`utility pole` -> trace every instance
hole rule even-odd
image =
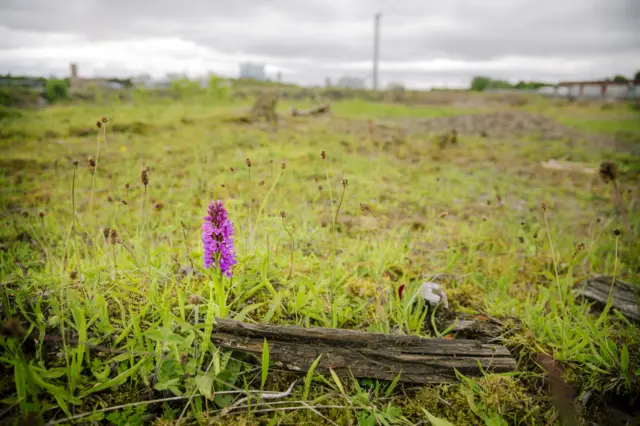
[[[381,14],[377,13],[375,16],[374,29],[374,41],[373,64],[373,91],[378,90],[378,71],[379,49],[379,26]]]

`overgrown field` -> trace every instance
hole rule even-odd
[[[555,358],[580,421],[606,416],[605,402],[632,403],[640,390],[640,334],[637,327],[613,309],[597,311],[574,294],[584,279],[601,273],[637,283],[640,267],[639,161],[640,113],[624,105],[580,105],[533,99],[518,106],[487,102],[476,96],[471,103],[431,107],[349,101],[332,104],[333,116],[286,118],[290,104],[281,105],[278,128],[266,123],[238,124],[227,119],[249,104],[217,104],[201,100],[56,106],[37,111],[15,110],[0,121],[2,218],[0,263],[3,330],[0,353],[0,418],[24,424],[102,421],[106,424],[271,424],[429,424],[425,411],[458,425],[557,424],[563,396],[551,397],[547,372],[539,365],[540,353]],[[515,373],[461,378],[459,382],[421,387],[341,376],[288,373],[271,364],[266,378],[264,360],[217,348],[209,339],[215,317],[251,322],[331,327],[456,339],[446,328],[457,317],[501,326],[493,341],[505,344],[519,363]],[[204,267],[201,226],[211,200],[222,200],[235,229],[237,264],[230,279]],[[438,281],[448,296],[449,310],[427,306],[419,295],[421,282]],[[597,170],[604,159],[617,163],[617,181],[630,229],[625,222],[611,182],[604,183]],[[551,170],[540,165],[551,158],[578,162],[579,171]],[[285,391],[297,380],[289,396],[267,399],[245,399],[249,393]],[[442,134],[457,130],[457,143],[443,143]]]

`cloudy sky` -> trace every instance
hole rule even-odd
[[[380,77],[382,84],[399,81],[411,87],[465,86],[475,74],[514,80],[526,79],[556,80],[600,78],[620,74],[630,76],[640,69],[640,0],[228,0],[155,0],[148,3],[138,0],[0,0],[0,73],[67,76],[70,62],[78,62],[81,76],[129,76],[144,73],[160,78],[170,72],[184,73],[196,77],[211,71],[228,76],[237,76],[240,61],[257,61],[267,64],[267,72],[274,77],[279,70],[284,80],[304,84],[322,84],[326,76],[335,79],[344,75],[370,78],[373,46],[373,15],[381,12]]]

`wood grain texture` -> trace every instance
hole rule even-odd
[[[640,286],[635,285],[620,280],[616,280],[612,290],[613,277],[600,275],[587,280],[579,289],[577,293],[581,296],[596,303],[599,307],[604,307],[608,300],[611,290],[613,301],[612,306],[629,319],[636,322],[640,323],[640,309],[639,305],[640,299]]]
[[[392,380],[401,372],[401,381],[424,384],[455,381],[454,368],[466,375],[473,376],[481,375],[483,370],[498,372],[514,371],[516,364],[508,350],[502,345],[484,344],[474,340],[458,339],[451,340],[439,339],[426,339],[415,336],[405,336],[327,328],[308,328],[262,324],[250,324],[229,320],[216,319],[212,341],[221,347],[257,354],[262,352],[263,338],[268,340],[270,358],[280,366],[291,371],[306,372],[317,357],[323,355],[316,371],[326,372],[332,369],[340,375],[352,374],[356,377]]]

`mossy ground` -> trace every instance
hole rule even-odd
[[[222,424],[392,423],[411,424],[427,420],[422,409],[457,424],[543,424],[556,416],[543,371],[535,362],[536,354],[547,353],[557,360],[576,395],[593,388],[598,394],[630,395],[639,391],[639,329],[613,312],[600,316],[573,295],[577,283],[594,274],[611,274],[637,282],[640,265],[637,144],[640,137],[640,114],[624,106],[573,105],[535,99],[518,106],[490,103],[492,111],[507,109],[542,113],[585,134],[585,139],[545,140],[536,135],[496,139],[460,134],[456,145],[440,149],[436,135],[403,131],[405,120],[486,112],[479,96],[472,105],[420,107],[353,101],[334,103],[332,117],[285,119],[276,129],[266,124],[237,125],[224,120],[249,104],[217,103],[201,99],[57,106],[12,116],[1,121],[2,241],[1,266],[4,318],[18,318],[25,330],[41,336],[30,353],[12,337],[3,337],[1,391],[8,419],[33,411],[50,421],[123,404],[175,397],[179,399],[95,414],[82,420],[106,418],[108,422],[172,424],[176,419]],[[215,315],[255,322],[339,327],[435,337],[424,305],[413,306],[397,296],[401,284],[410,296],[427,276],[447,274],[443,283],[453,313],[498,318],[503,324],[502,339],[519,361],[514,375],[461,379],[460,383],[423,387],[400,385],[387,395],[388,384],[342,378],[342,389],[330,378],[315,377],[305,405],[300,384],[289,398],[225,413],[221,408],[243,395],[211,401],[189,396],[206,388],[204,380],[216,381],[216,391],[260,388],[259,360],[230,358],[209,343],[210,324]],[[219,281],[202,267],[199,228],[209,200],[223,199],[235,224],[238,263],[233,280]],[[622,195],[631,226],[631,236],[612,202],[612,188],[596,175],[546,170],[539,162],[563,157],[596,169],[604,158],[618,162]],[[264,389],[284,391],[296,376],[272,369]],[[109,245],[103,230],[116,228],[122,244]],[[594,142],[593,134],[624,139],[617,145]],[[141,169],[149,167],[150,180],[147,190],[140,182]],[[86,341],[105,350],[90,351],[72,341]],[[342,197],[336,232],[332,232],[332,218]],[[98,161],[95,174],[87,165],[89,155]],[[100,130],[94,124],[104,115],[110,121]]]

